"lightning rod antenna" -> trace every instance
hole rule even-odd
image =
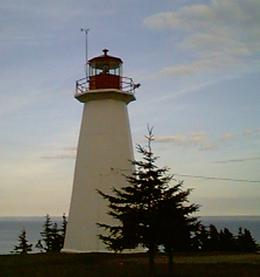
[[[88,81],[88,32],[91,30],[88,28],[81,28],[81,32],[84,32],[85,36],[85,62],[86,60],[85,64],[85,67],[86,81]]]

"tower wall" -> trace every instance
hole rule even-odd
[[[127,109],[127,104],[129,102],[129,96],[116,92],[106,94],[102,93],[91,94],[91,92],[85,94],[90,98],[83,99],[84,105],[75,169],[72,195],[67,228],[63,252],[92,252],[105,251],[105,245],[99,240],[98,235],[101,231],[97,227],[96,223],[113,223],[113,219],[106,214],[108,210],[107,202],[96,192],[97,189],[110,194],[112,187],[119,187],[125,183],[125,178],[122,174],[130,175],[133,169],[129,160],[133,160],[133,149]]]

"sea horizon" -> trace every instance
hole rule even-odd
[[[13,250],[14,246],[17,242],[18,237],[23,229],[26,229],[27,238],[34,246],[40,238],[40,232],[42,231],[42,227],[45,221],[46,214],[45,216],[0,216],[0,254],[10,254],[10,251]],[[235,216],[229,215],[222,216],[211,215],[209,216],[199,216],[200,221],[206,226],[208,226],[211,224],[215,225],[218,230],[225,228],[228,228],[233,234],[237,236],[239,227],[245,228],[249,230],[257,243],[260,243],[260,216],[252,215],[233,215]],[[61,226],[62,220],[62,215],[58,216],[51,216],[51,220]],[[39,252],[39,250],[34,248],[34,252]]]

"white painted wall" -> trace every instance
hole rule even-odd
[[[92,252],[105,251],[105,246],[96,236],[102,231],[97,228],[96,223],[113,223],[111,217],[106,214],[108,210],[107,203],[101,196],[97,194],[96,189],[110,193],[113,186],[119,186],[125,183],[125,178],[122,174],[131,174],[132,170],[132,166],[129,160],[133,160],[133,149],[126,102],[128,102],[122,93],[120,97],[113,97],[113,93],[109,93],[109,97],[95,98],[94,94],[91,95],[91,100],[85,101],[83,113],[74,177],[73,189],[68,223],[63,252]]]

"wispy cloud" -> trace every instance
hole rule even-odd
[[[246,129],[240,132],[236,133],[228,132],[223,134],[220,138],[221,141],[232,141],[238,139],[244,138],[247,137],[251,137],[256,136],[260,134],[260,128],[257,128],[253,129]]]
[[[76,158],[76,154],[77,148],[75,147],[63,147],[59,152],[59,153],[52,154],[48,155],[41,156],[41,159],[52,160],[59,160],[74,159]]]
[[[260,156],[255,156],[257,157],[246,157],[233,159],[221,160],[212,162],[215,163],[222,163],[220,164],[227,163],[238,163],[242,162],[255,161],[260,160]]]
[[[234,140],[237,136],[236,134],[228,132],[229,133],[224,133],[221,137],[220,139],[224,141]]]
[[[97,18],[99,17],[112,16],[118,11],[104,1],[100,1],[96,4],[86,3],[86,1],[81,0],[76,3],[73,1],[61,1],[59,0],[55,1],[47,0],[43,1],[25,0],[27,1],[19,0],[14,0],[12,1],[1,1],[0,15],[1,19],[0,21],[1,25],[0,26],[1,36],[0,40],[2,44],[41,45],[49,45],[56,39],[57,33],[52,34],[52,31],[56,31],[65,32],[64,27],[74,21],[81,22],[85,22],[87,18]],[[62,38],[66,39],[66,34],[64,34]],[[98,8],[103,5],[102,9]],[[31,23],[35,21],[35,25]]]
[[[156,136],[155,138],[155,142],[160,143],[173,143],[177,145],[184,146],[194,146],[199,148],[199,150],[211,150],[216,149],[216,145],[210,141],[209,137],[208,136],[205,132],[194,132],[196,133],[184,134],[179,134],[168,136]]]
[[[155,142],[168,144],[170,143],[181,146],[190,147],[195,147],[202,151],[206,151],[219,149],[221,147],[226,143],[241,139],[252,139],[256,137],[260,134],[260,128],[253,129],[247,129],[237,133],[227,132],[212,139],[207,132],[203,131],[200,132],[182,133],[166,136],[155,136]],[[251,160],[255,160],[260,159],[257,157],[251,157],[253,158],[233,159],[228,161],[236,162]]]
[[[163,68],[160,73],[166,75],[188,75],[211,70],[216,71],[220,71],[224,68],[232,67],[233,68],[239,66],[239,69],[248,69],[253,65],[259,65],[259,61],[253,58],[260,49],[260,32],[259,28],[260,22],[260,2],[256,0],[245,1],[241,0],[211,0],[209,3],[184,6],[175,11],[169,11],[160,13],[147,17],[144,21],[145,26],[157,30],[165,30],[180,31],[184,32],[184,38],[176,45],[183,51],[193,52],[193,58],[190,62],[177,64]]]
[[[77,148],[78,147],[72,146],[70,147],[64,147],[63,150],[65,151],[69,151],[76,152]]]
[[[73,2],[67,1],[66,2],[60,1],[51,1],[47,0],[42,2],[37,2],[29,0],[30,1],[26,1],[26,4],[22,4],[21,1],[13,0],[15,1],[7,1],[1,4],[1,10],[6,14],[12,15],[14,14],[19,17],[27,16],[32,17],[36,17],[40,20],[43,18],[51,20],[56,19],[54,20],[64,22],[76,17],[87,12],[83,9],[81,5],[77,5]]]
[[[175,99],[183,96],[189,94],[199,92],[213,85],[217,84],[222,81],[225,80],[229,80],[233,78],[234,77],[228,76],[225,77],[220,79],[221,78],[217,78],[213,80],[207,81],[203,81],[196,84],[193,84],[189,86],[187,85],[183,88],[179,90],[178,90],[173,93],[162,95],[154,100],[157,104],[159,100],[160,101],[166,101]],[[154,75],[154,78],[158,78],[158,75]]]
[[[260,134],[260,128],[255,128],[257,129],[248,129],[244,130],[242,134],[245,136],[250,136]]]
[[[205,132],[195,132],[197,133],[185,134],[178,134],[170,136],[157,136],[155,137],[155,141],[161,143],[165,143],[173,142],[179,144],[193,144],[195,145],[200,144],[209,138]]]
[[[71,159],[75,159],[76,157],[76,155],[70,154],[64,155],[66,154],[57,154],[55,155],[44,156],[40,157],[43,159],[52,160],[58,160]]]
[[[211,142],[207,143],[206,144],[201,146],[200,149],[202,151],[209,151],[218,149],[218,147],[217,143],[209,143]]]

